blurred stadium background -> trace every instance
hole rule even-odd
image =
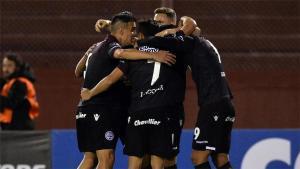
[[[74,72],[75,65],[90,45],[103,39],[105,35],[94,32],[94,25],[98,18],[110,18],[114,14],[124,10],[132,11],[139,18],[152,18],[154,9],[161,6],[173,7],[179,16],[187,15],[194,18],[202,29],[203,35],[212,41],[219,50],[235,98],[234,102],[236,107],[237,115],[235,129],[295,129],[300,128],[300,0],[294,0],[96,0],[0,0],[0,50],[1,54],[7,51],[14,51],[20,54],[33,66],[37,79],[36,87],[41,107],[41,114],[37,121],[37,129],[45,130],[56,129],[73,129],[75,125],[75,119],[74,115],[79,98],[81,80],[75,79]],[[195,88],[189,74],[186,97],[186,119],[185,128],[190,129],[194,126],[197,109]],[[300,151],[300,131],[297,146]]]

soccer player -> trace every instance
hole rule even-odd
[[[190,67],[192,71],[192,75],[197,87],[198,95],[198,103],[201,108],[199,111],[196,126],[194,132],[192,159],[196,169],[209,169],[208,156],[212,156],[215,166],[219,169],[228,169],[232,168],[228,156],[230,145],[232,126],[235,119],[235,111],[231,101],[233,97],[229,88],[218,51],[214,45],[209,41],[202,37],[193,36],[195,42],[193,54],[188,56],[187,63]],[[154,19],[162,24],[176,24],[172,10],[163,8],[156,10]],[[161,34],[162,36],[168,34],[173,33],[176,29],[172,30],[167,30]],[[201,29],[197,28],[197,30],[199,34]]]
[[[196,22],[191,18],[186,16],[182,17],[181,18],[179,22],[182,26],[181,28],[180,24],[177,28],[177,17],[176,13],[173,9],[164,7],[161,7],[154,10],[154,19],[159,25],[164,26],[169,25],[169,27],[174,29],[167,29],[156,35],[161,36],[165,36],[171,34],[175,34],[175,33],[180,31],[181,30],[183,34],[188,35],[192,33],[195,29],[196,25]],[[173,156],[175,157],[165,159],[164,166],[165,164],[165,169],[177,169],[177,156]],[[182,71],[183,78],[181,82],[184,84],[184,88],[182,92],[182,100],[181,104],[183,105],[184,98],[185,92],[185,87],[186,79],[185,75],[186,69],[186,63],[183,63],[185,59],[186,58],[180,58],[183,60],[177,60],[177,64],[178,63],[184,64],[184,69],[180,70]],[[184,121],[184,109],[182,109],[181,113],[181,117],[183,123]],[[173,27],[171,26],[170,25],[173,25]]]
[[[166,26],[170,29],[166,29],[160,33],[157,34],[157,36],[164,36],[170,34],[174,34],[181,31],[183,33],[187,35],[191,34],[195,30],[196,24],[196,23],[192,18],[185,16],[180,18],[180,26],[176,27],[177,21],[177,17],[175,11],[170,8],[163,7],[155,9],[154,14],[154,19],[158,24],[162,26]],[[181,101],[180,116],[182,125],[181,125],[183,128],[184,116],[184,111],[183,104],[185,92],[185,82],[186,84],[185,76],[186,64],[185,66],[183,62],[184,62],[182,56],[181,58],[177,58],[177,68],[179,68],[180,73],[181,77],[177,79],[177,84],[181,84],[181,88],[179,88],[179,92],[177,96],[179,96]],[[110,21],[108,20],[99,19],[95,24],[95,28],[97,32],[108,32],[110,28]],[[165,169],[175,169],[177,168],[176,161],[176,157],[177,156],[166,159],[164,163]],[[145,168],[151,168],[150,166]],[[147,160],[147,156],[146,158],[145,162]]]
[[[219,53],[215,46],[209,41],[202,37],[194,36],[194,47],[193,54],[187,56],[187,63],[190,67],[192,71],[192,77],[196,84],[198,95],[198,103],[200,108],[194,133],[192,160],[196,169],[210,169],[210,166],[208,162],[208,158],[211,154],[215,166],[219,169],[228,169],[232,168],[228,156],[230,145],[232,126],[235,119],[235,111],[231,101],[233,97],[232,95],[226,79],[225,74]],[[155,11],[155,15],[154,19],[162,24],[176,24],[172,10],[163,8],[159,8]],[[177,30],[168,30],[162,32],[161,36],[172,33]],[[196,31],[199,35],[201,29],[197,28]]]
[[[154,16],[153,20],[157,22],[160,25],[172,25],[178,29],[167,29],[157,35],[163,35],[174,34],[178,31],[183,31],[185,35],[189,35],[193,33],[197,25],[194,19],[190,18],[191,17],[185,16],[181,17],[179,21],[180,25],[177,28],[177,18],[175,11],[173,9],[164,7],[161,7],[154,10]],[[111,26],[110,27],[111,22],[110,20],[100,19],[95,23],[95,28],[96,32],[101,32],[106,33],[110,32]]]
[[[80,101],[78,107],[78,111],[76,115],[76,125],[79,150],[84,153],[84,157],[78,168],[83,169],[93,168],[97,156],[98,162],[97,169],[107,169],[113,167],[114,159],[114,151],[120,130],[120,126],[117,126],[122,123],[119,118],[124,111],[122,103],[123,99],[124,86],[122,82],[118,81],[107,91],[97,95],[88,101]],[[111,33],[105,39],[105,40],[91,47],[86,58],[82,59],[77,67],[79,69],[74,72],[80,76],[82,73],[84,60],[86,60],[83,88],[91,88],[97,84],[99,80],[100,80],[109,74],[118,64],[118,59],[147,59],[151,60],[155,59],[164,63],[171,64],[175,62],[174,55],[167,52],[158,52],[156,53],[144,52],[133,49],[121,49],[121,46],[125,46],[131,44],[131,40],[132,34],[135,28],[135,20],[132,14],[128,12],[123,12],[114,16],[112,20]]]
[[[216,47],[208,40],[202,37],[194,37],[194,49],[192,54],[188,56],[188,63],[192,71],[192,76],[197,88],[198,96],[198,104],[200,108],[194,133],[192,159],[196,169],[209,169],[211,168],[208,161],[208,157],[211,156],[215,165],[218,169],[230,169],[232,168],[228,157],[230,146],[232,126],[235,119],[235,111],[231,100],[233,97],[227,81],[219,53]]]
[[[123,62],[109,75],[100,81],[97,86],[90,90],[86,90],[82,92],[83,99],[88,99],[92,96],[106,90],[126,73],[132,85],[130,113],[128,120],[124,152],[129,156],[129,169],[141,168],[142,159],[145,154],[151,154],[151,165],[153,169],[159,169],[163,168],[165,158],[170,158],[176,156],[179,151],[179,139],[181,127],[180,120],[181,103],[182,103],[180,94],[181,84],[177,84],[178,79],[183,78],[176,65],[172,67],[152,61],[143,60],[139,61],[133,61]],[[139,50],[146,51],[150,51],[154,52],[160,49],[167,50],[176,53],[177,59],[180,54],[191,50],[192,44],[187,40],[182,37],[149,37],[157,33],[158,27],[149,21],[147,22],[139,22],[137,29],[139,33],[139,38],[144,40],[138,41]]]

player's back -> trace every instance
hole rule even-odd
[[[161,74],[162,68],[162,64],[148,60],[140,60],[138,61],[131,61],[121,62],[119,68],[124,72],[125,72],[131,83],[131,101],[130,112],[137,112],[143,110],[152,109],[158,107],[162,107],[167,105],[166,101],[170,101],[164,99],[166,95],[166,82],[165,73]]]
[[[167,64],[162,64],[160,73],[162,77],[161,78],[165,80],[166,86],[168,86],[167,90],[167,94],[165,98],[170,100],[171,104],[178,105],[183,104],[184,99],[185,95],[186,81],[186,70],[187,66],[184,61],[184,57],[187,52],[191,51],[193,46],[192,44],[192,40],[188,38],[185,38],[181,35],[171,35],[164,37],[151,37],[143,41],[139,44],[140,50],[146,47],[156,48],[156,49],[168,51],[176,55],[176,63],[171,66],[165,65]]]
[[[194,37],[194,49],[192,54],[187,56],[188,60],[187,61],[192,71],[192,75],[197,87],[198,95],[198,101],[199,105],[201,105],[217,101],[223,98],[232,98],[231,92],[227,82],[224,70],[219,53],[215,46],[208,40],[202,37]]]
[[[170,66],[156,62],[152,61],[143,60],[141,61],[128,61],[128,67],[127,72],[130,79],[132,83],[132,95],[131,93],[132,101],[130,111],[137,111],[147,109],[151,109],[161,107],[172,107],[177,106],[182,104],[184,98],[185,84],[185,73],[182,73],[183,68],[183,63],[181,60],[181,63],[177,62],[177,64],[182,64],[181,66]],[[177,39],[169,39],[154,37],[139,42],[139,50],[143,51],[152,52],[156,52],[159,50],[167,50],[176,55],[178,59],[183,56],[182,52],[184,47],[179,50],[178,46],[184,43],[179,42],[177,45]],[[163,42],[159,40],[164,39]]]

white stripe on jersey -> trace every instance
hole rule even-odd
[[[206,40],[213,48],[216,53],[218,57],[219,63],[221,63],[221,60],[220,55],[216,47],[208,40]]]

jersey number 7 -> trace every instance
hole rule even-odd
[[[153,76],[152,74],[151,86],[153,86],[158,79],[160,74],[160,70],[161,64],[162,63],[151,60],[148,60],[147,63],[154,63]]]

